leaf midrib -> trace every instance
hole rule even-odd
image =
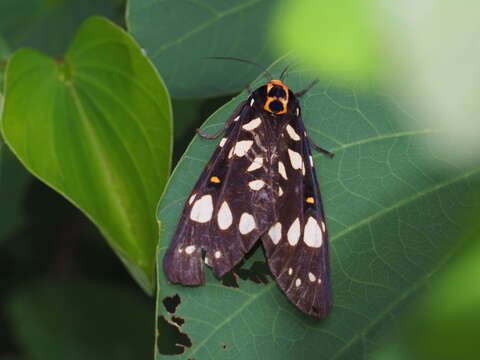
[[[97,159],[101,162],[102,166],[101,168],[105,169],[109,168],[108,163],[105,157],[99,142],[98,141],[94,131],[91,127],[89,123],[88,118],[83,107],[78,94],[75,88],[71,85],[69,88],[80,118],[84,124],[86,130],[90,135],[92,149],[95,149],[95,153],[98,154]],[[128,224],[131,222],[126,210],[118,197],[114,196],[109,196],[111,202],[117,205],[112,207],[116,212],[118,216],[124,224]],[[104,176],[102,177],[105,181],[107,183],[107,187],[114,188],[115,185],[108,171],[104,171]],[[112,234],[105,234],[110,243],[110,241]]]

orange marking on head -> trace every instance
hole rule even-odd
[[[289,90],[288,88],[282,81],[278,80],[272,80],[266,84],[267,88],[267,96],[264,107],[264,110],[276,114],[285,114],[287,111],[288,104],[289,98]],[[286,95],[285,97],[268,96],[268,95],[270,91],[274,86],[281,86],[284,91]],[[283,104],[283,109],[280,111],[275,112],[271,109],[270,108],[270,103],[275,100],[279,101]]]

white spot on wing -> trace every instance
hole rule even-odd
[[[311,167],[315,166],[314,165],[313,159],[311,155],[309,155],[309,158]]]
[[[206,223],[211,219],[213,211],[213,203],[211,195],[204,195],[194,203],[191,209],[190,215],[190,219],[197,222],[202,223]]]
[[[262,180],[252,180],[254,181],[250,181],[248,184],[251,190],[257,191],[263,188],[265,184],[266,183]]]
[[[299,109],[297,106],[296,113],[297,117],[299,114]]]
[[[313,282],[316,280],[316,276],[311,272],[309,272],[308,275],[310,281]]]
[[[221,206],[218,212],[217,219],[218,225],[221,230],[227,230],[231,225],[233,221],[232,213],[226,201],[224,201]]]
[[[217,259],[219,259],[221,256],[221,252],[219,251],[217,251],[214,253],[214,257]]]
[[[268,234],[272,241],[275,245],[278,244],[281,238],[282,233],[282,226],[280,222],[278,222],[272,226],[271,227],[268,233]]]
[[[299,141],[300,139],[299,135],[295,132],[294,128],[290,125],[287,125],[286,128],[286,130],[291,139],[293,139],[295,141]]]
[[[292,168],[301,170],[303,165],[303,161],[301,155],[297,152],[290,149],[288,149],[288,152],[292,167]]]
[[[239,230],[241,234],[245,235],[249,233],[256,227],[254,218],[251,214],[244,212],[241,216],[239,224]]]
[[[279,193],[278,193],[280,197],[283,195],[283,190],[280,186],[279,189]]]
[[[248,131],[251,131],[258,127],[261,123],[261,119],[258,117],[257,117],[246,124],[242,126],[242,128]]]
[[[183,248],[179,248],[178,251],[178,253],[182,254],[181,253],[183,252]]]
[[[250,104],[250,106],[253,106],[254,102],[254,100],[252,97]]]
[[[320,284],[322,283],[321,277],[320,279],[319,277],[317,283]]]
[[[248,172],[253,171],[257,169],[262,167],[263,165],[263,157],[256,157],[252,162],[251,164],[247,169]]]
[[[191,205],[195,199],[196,195],[196,193],[192,195],[191,196],[189,199],[189,205]]]
[[[233,121],[235,121],[235,122],[239,120],[240,116],[236,116],[238,117],[235,117]]]
[[[318,224],[317,220],[312,217],[309,217],[305,226],[303,239],[304,241],[307,246],[315,248],[319,248],[322,244],[323,239],[323,235],[321,230]]]
[[[234,149],[234,154],[238,156],[239,157],[243,157],[249,150],[253,144],[253,141],[251,140],[241,140],[236,143]]]
[[[196,245],[190,245],[185,248],[185,252],[190,255],[191,254],[194,252],[196,247],[194,246]]]
[[[288,270],[288,275],[290,275],[290,277],[293,273],[293,269],[290,267]]]
[[[295,246],[297,243],[299,239],[300,235],[300,222],[298,217],[297,217],[290,227],[287,234],[288,241],[291,246]]]
[[[297,278],[295,282],[295,286],[298,287],[300,286],[302,282],[300,278]]]
[[[325,233],[325,222],[323,221],[321,221],[321,225],[323,233]]]
[[[222,138],[219,144],[220,147],[223,147],[227,140],[227,138],[223,137],[225,138]]]
[[[281,176],[286,180],[288,179],[287,176],[285,167],[283,163],[284,162],[279,161],[278,164],[278,170]]]

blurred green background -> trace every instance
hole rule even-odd
[[[69,68],[81,63],[63,59],[82,23],[93,15],[103,16],[130,34],[123,41],[132,45],[132,55],[122,66],[132,70],[143,55],[160,76],[151,83],[162,88],[164,80],[169,95],[162,104],[172,106],[173,132],[167,127],[158,128],[174,145],[162,159],[178,167],[167,188],[158,216],[163,228],[160,237],[162,252],[176,223],[175,215],[215,144],[193,141],[194,131],[208,119],[204,129],[210,133],[219,128],[238,99],[220,108],[249,84],[263,83],[259,70],[248,65],[204,59],[209,56],[233,56],[258,62],[278,74],[284,65],[291,64],[289,86],[300,89],[314,77],[321,81],[302,101],[307,127],[324,147],[339,152],[332,162],[316,158],[333,243],[332,252],[335,309],[324,323],[298,315],[274,287],[268,288],[268,298],[252,310],[240,312],[240,321],[228,320],[232,307],[242,308],[242,299],[207,286],[197,291],[164,285],[161,272],[156,280],[151,273],[137,275],[128,262],[130,253],[93,225],[97,217],[85,214],[25,169],[1,138],[0,149],[0,359],[159,359],[168,354],[182,353],[179,358],[287,358],[293,353],[316,359],[478,359],[477,330],[480,325],[480,227],[480,146],[479,135],[480,45],[478,41],[480,8],[476,2],[460,5],[447,2],[426,3],[347,0],[340,4],[321,0],[275,1],[100,0],[0,0],[0,105],[12,107],[13,84],[4,84],[9,59],[19,48],[30,47],[54,59],[68,84]],[[184,302],[177,319],[164,309],[163,298],[178,292]],[[214,298],[223,299],[216,318],[196,322]],[[152,244],[135,244],[147,252],[135,265],[149,269],[141,260],[155,261],[156,232]],[[240,285],[248,301],[267,288],[246,280]],[[212,329],[225,329],[236,345],[220,343]],[[432,196],[403,210],[395,210],[417,194]],[[109,112],[91,98],[93,117]],[[95,88],[119,85],[99,75]],[[167,175],[160,176],[157,196],[149,202],[158,203]],[[157,299],[141,290],[162,284]],[[363,146],[372,138],[388,139],[384,145]],[[58,190],[34,165],[28,169]],[[42,144],[35,144],[39,159],[48,164],[52,159],[42,157]],[[142,119],[148,117],[141,102],[135,113]],[[150,207],[148,222],[156,226],[155,209]],[[376,222],[375,211],[393,213]],[[83,36],[94,44],[97,37],[86,30]],[[170,325],[181,317],[186,322],[177,328]],[[371,246],[370,237],[381,239],[379,247]],[[22,81],[37,85],[27,72]],[[17,154],[20,147],[11,139],[8,142]],[[61,191],[67,198],[80,202],[67,191]],[[96,64],[109,54],[100,52]],[[430,134],[413,139],[412,133]],[[13,118],[5,111],[3,122]],[[363,211],[375,220],[365,221]],[[217,285],[217,280],[208,277],[209,284]],[[264,314],[261,325],[254,321]],[[89,57],[81,59],[88,67]],[[454,187],[445,186],[460,179]],[[183,339],[180,330],[190,336]]]

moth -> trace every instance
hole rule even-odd
[[[214,138],[224,133],[217,147],[186,202],[175,233],[164,257],[163,268],[169,282],[192,286],[204,283],[204,263],[212,268],[215,275],[220,277],[232,270],[259,239],[262,243],[270,270],[278,285],[292,303],[303,312],[321,318],[325,317],[332,305],[329,270],[328,236],[323,208],[310,147],[331,156],[329,152],[313,144],[308,136],[303,122],[299,99],[309,88],[294,94],[282,80],[271,80],[255,90],[235,109],[220,132],[211,136],[198,132],[204,138]]]

